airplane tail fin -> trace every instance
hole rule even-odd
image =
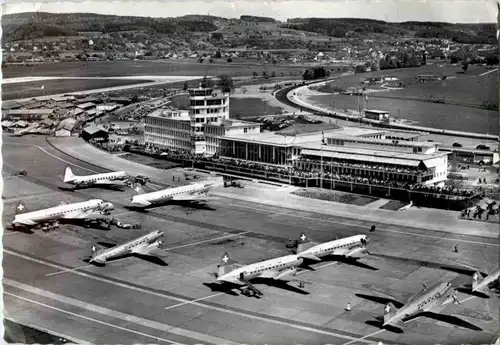
[[[98,253],[100,251],[103,249],[101,246],[96,243],[89,243],[85,249],[85,252],[83,258],[85,260],[92,260]]]
[[[482,287],[480,287],[480,285],[483,281],[484,279],[480,272],[478,271],[476,271],[473,276],[472,279],[472,291],[477,291],[484,292],[485,289]]]
[[[24,202],[20,201],[16,206],[15,215],[22,214],[28,212],[29,212]]]
[[[63,182],[67,183],[68,182],[72,180],[76,177],[73,173],[71,168],[68,165],[65,170],[64,178]]]
[[[302,232],[298,239],[297,240],[297,254],[299,254],[304,251],[308,249],[311,246],[307,244],[311,243],[308,237],[305,232]]]
[[[133,187],[135,191],[138,195],[141,195],[146,193],[144,189],[141,184],[137,183],[135,183]]]
[[[219,265],[218,266],[218,275],[219,277],[224,275],[228,273],[233,270],[232,268],[235,261],[232,260],[229,255],[227,251],[221,256],[221,260]]]
[[[391,320],[396,313],[398,309],[399,308],[396,308],[392,302],[389,302],[386,306],[384,310],[384,325],[390,323],[391,321]]]

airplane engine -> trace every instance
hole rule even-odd
[[[282,272],[275,277],[276,280],[281,279],[283,279],[289,277],[293,277],[297,274],[297,270],[295,268],[291,268]]]
[[[369,252],[363,247],[361,248],[356,248],[352,250],[346,254],[346,257],[351,258],[361,258],[369,254]]]
[[[99,209],[105,214],[110,214],[111,211],[115,208],[113,204],[109,202],[102,202],[104,203],[100,204]]]

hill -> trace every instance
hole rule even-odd
[[[440,22],[408,22],[394,23],[377,20],[352,18],[294,18],[286,21],[288,22],[281,27],[298,30],[318,33],[334,37],[354,37],[369,38],[375,35],[381,35],[389,37],[406,37],[425,38],[448,39],[458,43],[492,44],[496,44],[496,29],[495,24],[456,24]]]
[[[202,16],[187,16],[176,18],[158,18],[123,16],[105,15],[86,13],[59,13],[31,12],[7,15],[2,17],[3,38],[4,42],[52,36],[73,36],[77,32],[91,32],[110,33],[124,31],[146,31],[154,33],[180,36],[194,32],[210,32],[218,29],[216,22],[220,19],[216,17]]]

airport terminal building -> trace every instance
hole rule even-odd
[[[391,181],[410,184],[443,185],[447,177],[448,163],[448,152],[438,152],[438,143],[417,141],[422,133],[399,130],[395,131],[381,128],[353,126],[340,126],[329,123],[295,125],[276,132],[261,132],[261,124],[252,122],[229,119],[229,94],[218,92],[211,88],[189,89],[190,101],[190,111],[159,109],[145,117],[145,145],[162,150],[180,153],[218,157],[235,161],[306,172],[322,172],[338,178],[361,178],[376,184]]]
[[[386,138],[396,135],[390,131],[368,127],[342,127],[330,124],[321,124],[317,125],[296,125],[278,132],[272,132],[241,135],[228,135],[221,139],[220,157],[224,158],[291,168],[297,171],[304,171],[323,172],[337,176],[353,176],[382,181],[388,180],[411,184],[418,183],[430,185],[443,185],[447,175],[448,163],[448,153],[438,151],[438,143],[388,139]]]

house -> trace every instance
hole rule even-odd
[[[64,137],[73,135],[75,131],[76,127],[76,120],[71,118],[69,118],[60,122],[56,128],[55,132],[55,136],[62,136]]]
[[[89,141],[93,139],[99,141],[107,141],[109,136],[109,134],[108,130],[104,129],[103,127],[94,125],[91,125],[83,129],[81,136],[84,140]]]

